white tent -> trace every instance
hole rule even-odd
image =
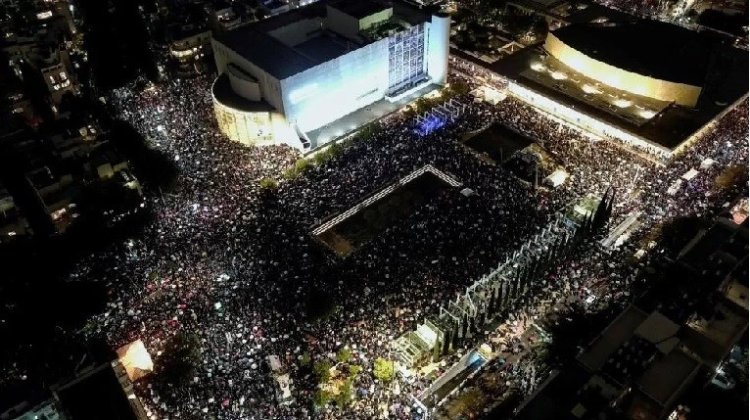
[[[565,170],[561,169],[557,169],[544,180],[545,184],[549,185],[553,188],[556,188],[561,185],[565,182],[569,175]]]
[[[276,355],[270,355],[272,356],[268,356],[267,361],[268,359],[269,366],[273,372],[280,372],[282,368],[282,366],[279,357]]]
[[[716,163],[713,159],[709,158],[706,158],[701,162],[700,167],[702,169],[706,169],[712,166]]]
[[[691,169],[684,174],[683,174],[681,178],[688,181],[693,179],[698,173],[698,171],[693,168],[691,168]]]
[[[667,191],[668,196],[669,195],[674,195],[680,188],[682,184],[682,179],[677,179],[670,187]]]

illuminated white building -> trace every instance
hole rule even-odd
[[[285,143],[302,148],[309,147],[305,133],[319,128],[380,100],[395,101],[430,84],[445,84],[447,76],[450,18],[442,14],[432,14],[397,0],[389,4],[368,0],[332,0],[312,4],[272,18],[235,29],[212,40],[214,55],[220,75],[213,87],[215,111],[221,131],[234,140],[249,144]]]

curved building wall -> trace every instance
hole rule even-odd
[[[295,147],[301,147],[294,130],[288,124],[283,115],[274,111],[244,111],[222,104],[214,95],[213,99],[214,111],[219,129],[224,134],[231,140],[248,145],[264,146],[283,143]]]
[[[450,43],[449,39],[450,33],[450,15],[433,15],[429,26],[427,48],[428,73],[433,82],[441,85],[445,85],[447,81],[449,51]]]
[[[212,43],[217,70],[217,74],[222,74],[227,73],[228,65],[233,64],[256,79],[257,79],[260,90],[261,98],[278,110],[283,110],[283,104],[280,92],[280,84],[279,80],[246,59],[220,42],[212,39]]]
[[[233,91],[242,97],[251,101],[259,101],[262,99],[259,82],[250,76],[245,74],[238,68],[230,64],[227,68],[227,74]]]
[[[594,59],[567,45],[553,34],[548,33],[544,47],[549,54],[567,66],[587,77],[597,80],[605,84],[630,93],[655,99],[679,104],[688,107],[694,107],[697,103],[701,91],[701,87],[658,79],[624,70]]]

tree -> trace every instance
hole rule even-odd
[[[333,297],[326,291],[321,288],[316,287],[309,289],[305,302],[305,310],[308,320],[312,321],[316,321],[325,319],[333,313],[335,308]]]
[[[720,191],[728,189],[742,184],[746,184],[748,179],[748,170],[746,166],[742,165],[730,165],[722,170],[716,177],[714,183],[715,189]]]
[[[393,361],[388,360],[383,358],[377,358],[374,362],[373,375],[374,373],[375,378],[382,382],[389,382],[393,379],[395,371],[394,365]]]
[[[450,90],[451,96],[468,94],[472,88],[465,82],[460,80],[456,80],[450,84]]]
[[[301,158],[296,161],[292,167],[287,169],[284,173],[284,177],[291,180],[295,179],[305,172],[310,166],[311,162],[304,158]]]
[[[179,332],[167,341],[161,360],[161,370],[166,381],[172,383],[183,383],[193,376],[196,367],[200,361],[200,341],[197,335],[181,332]]]
[[[456,398],[454,403],[450,407],[448,412],[451,417],[456,418],[460,417],[462,414],[475,412],[481,405],[483,401],[483,397],[481,391],[475,388],[474,389],[470,389],[462,393]]]
[[[327,151],[329,155],[328,156],[328,160],[333,159],[339,156],[343,153],[344,149],[344,148],[341,144],[337,142],[333,142],[329,147]]]
[[[679,251],[704,228],[707,227],[706,221],[696,217],[683,217],[675,217],[662,226],[660,234],[660,244],[671,256],[676,256]]]
[[[123,121],[114,121],[111,126],[110,133],[110,139],[116,147],[132,164],[133,170],[138,178],[148,187],[158,187],[164,192],[168,192],[174,189],[179,174],[179,170],[174,160],[165,154],[150,147],[148,143],[131,124]]]
[[[352,352],[350,348],[346,347],[343,347],[337,352],[336,359],[339,363],[347,363],[351,360],[352,356]]]
[[[318,389],[315,393],[313,397],[313,403],[315,407],[320,408],[325,407],[331,400],[331,393],[322,389]]]
[[[309,168],[310,164],[310,162],[306,159],[302,158],[297,160],[294,164],[294,168],[300,173],[302,173]]]
[[[334,398],[335,403],[341,408],[348,406],[353,399],[353,383],[351,379],[344,382],[338,389],[339,392]]]
[[[330,371],[333,365],[327,360],[323,360],[321,361],[316,361],[313,367],[313,371],[319,383],[324,383],[329,381],[331,377]]]
[[[263,177],[259,182],[260,187],[264,189],[265,190],[272,190],[277,188],[278,184],[275,179],[268,177]]]
[[[308,366],[311,362],[311,357],[309,353],[310,352],[304,352],[300,357],[300,365],[304,367]]]
[[[361,366],[357,365],[350,365],[349,368],[349,378],[352,379],[353,379],[361,372],[362,368]]]
[[[318,152],[318,153],[314,155],[312,159],[315,165],[321,165],[325,163],[328,159],[329,157],[326,149],[325,151]]]

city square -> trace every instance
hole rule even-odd
[[[354,0],[335,0],[324,18],[314,3],[251,24],[219,38],[217,51],[245,38],[231,36],[250,30],[264,46],[232,64],[217,59],[217,70],[186,77],[147,78],[143,73],[119,87],[97,91],[94,102],[112,121],[129,126],[145,145],[176,169],[174,184],[162,187],[143,179],[142,205],[150,214],[139,230],[128,230],[74,260],[60,276],[64,283],[96,284],[103,292],[102,304],[75,328],[59,330],[60,357],[81,343],[101,343],[111,352],[136,344],[138,355],[117,352],[131,382],[135,419],[304,419],[542,418],[524,411],[570,361],[561,355],[574,357],[621,313],[653,296],[652,266],[665,265],[691,251],[684,242],[675,253],[664,241],[675,220],[689,217],[709,221],[738,217],[732,228],[747,231],[748,100],[746,80],[704,121],[667,151],[650,143],[631,142],[628,130],[559,96],[541,104],[529,81],[483,65],[453,45],[430,45],[430,32],[448,38],[450,19],[444,10],[415,17],[418,6],[353,5]],[[341,81],[323,71],[317,84],[298,78],[284,60],[292,60],[303,75],[355,51],[335,25],[299,44],[283,19],[333,19],[332,7],[359,18],[360,25],[372,16],[393,13],[394,27],[369,29],[362,48],[380,49],[384,65],[403,59],[407,70],[363,74],[342,72]],[[18,351],[1,362],[0,393],[34,377],[37,351]],[[676,114],[699,106],[664,97],[639,99],[624,84],[610,91],[638,104],[659,104]],[[564,330],[585,340],[578,353],[561,351],[560,332],[575,319],[591,319],[590,330]],[[668,305],[693,309],[703,294],[697,289],[667,297],[653,312],[669,316]],[[341,118],[360,124],[329,138],[315,135]],[[676,392],[650,413],[660,418],[676,410]],[[273,99],[273,83],[252,72],[256,64],[279,79],[279,99]],[[424,35],[424,59],[398,48],[414,48]],[[676,326],[696,319],[684,314],[670,318]],[[548,54],[538,43],[525,53]],[[359,76],[382,84],[355,83]],[[275,47],[279,62],[269,63]],[[317,48],[322,58],[304,50]],[[634,118],[623,110],[618,118]]]

